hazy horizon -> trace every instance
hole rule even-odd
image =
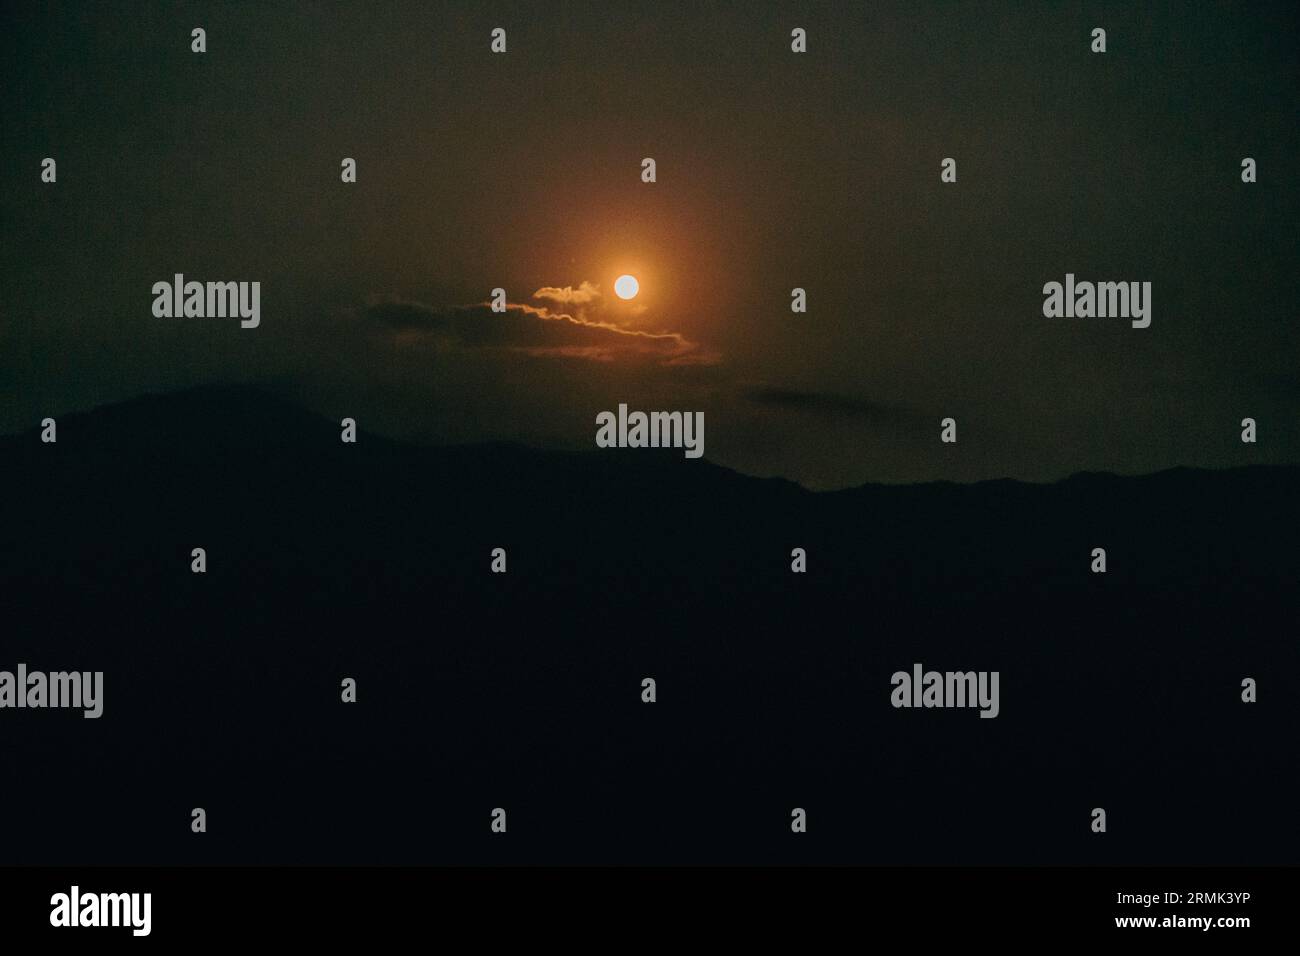
[[[1052,485],[1080,476],[1127,478],[1143,478],[1181,470],[1210,472],[1259,467],[1300,468],[1300,464],[1259,462],[1213,467],[1178,465],[1141,472],[1125,472],[1091,469],[1080,469],[1052,478],[1032,480],[1004,475],[965,481],[937,478],[914,481],[878,481],[870,479],[842,486],[815,487],[782,475],[757,474],[720,462],[706,454],[700,462],[726,469],[746,478],[765,480],[776,478],[789,482],[810,493],[830,493],[871,486],[912,486],[939,483],[963,485],[1008,481],[1041,486]],[[138,403],[166,403],[173,399],[212,398],[214,406],[221,396],[257,396],[312,415],[325,428],[333,429],[340,423],[321,411],[299,401],[288,393],[271,386],[256,384],[235,385],[210,383],[183,387],[169,391],[151,391],[89,408],[68,410],[60,419],[119,409]],[[596,456],[611,453],[586,444],[545,447],[528,441],[507,438],[444,442],[378,432],[358,423],[358,435],[379,438],[412,448],[437,449],[466,449],[482,446],[504,445],[539,454],[556,453]],[[20,431],[0,433],[0,440],[30,436],[37,440],[41,430],[38,423]],[[676,458],[680,453],[673,449],[647,449],[646,452],[665,458]],[[615,454],[634,455],[644,453],[636,450],[621,450]],[[264,436],[250,434],[250,440],[255,441]]]

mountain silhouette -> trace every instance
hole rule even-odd
[[[1260,864],[1296,859],[1297,595],[1300,467],[1175,470],[1137,477],[1084,473],[1047,486],[1013,481],[879,485],[816,494],[784,480],[749,477],[672,450],[540,451],[507,444],[423,448],[365,433],[345,445],[338,425],[258,389],[213,387],[138,399],[59,419],[57,444],[42,444],[38,430],[0,439],[0,563],[6,587],[0,669],[104,671],[104,716],[88,721],[77,711],[0,709],[9,775],[0,793],[9,863],[687,863],[696,862]],[[982,720],[975,709],[895,709],[890,703],[892,673],[925,669],[1000,672],[1000,715]],[[489,832],[494,807],[508,810],[508,833]],[[1107,809],[1107,833],[1090,832],[1092,808]],[[808,833],[791,833],[792,808],[807,810]],[[207,810],[208,833],[190,832],[194,807]],[[340,702],[341,680],[357,681],[357,703]],[[507,573],[491,573],[492,549],[506,549]],[[806,549],[807,573],[791,573],[793,548]],[[1258,681],[1258,703],[1241,701],[1243,679]],[[192,549],[206,549],[207,572],[191,573]],[[1090,572],[1096,547],[1106,549],[1107,573]],[[656,680],[657,701],[642,703],[642,679]]]

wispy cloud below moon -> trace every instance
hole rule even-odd
[[[488,301],[444,308],[390,296],[372,296],[363,313],[374,324],[426,340],[428,344],[445,349],[511,351],[539,358],[557,358],[607,362],[624,360],[647,362],[668,366],[717,364],[721,357],[676,332],[627,328],[600,306],[603,298],[598,286],[584,280],[578,287],[541,287],[531,298],[543,304],[507,303],[504,311],[494,311]],[[566,307],[564,312],[548,303]]]
[[[563,305],[575,304],[580,305],[590,304],[601,298],[601,292],[597,286],[587,281],[583,281],[577,289],[567,286],[562,288],[554,287],[544,287],[533,293],[532,298],[539,300],[548,300]]]

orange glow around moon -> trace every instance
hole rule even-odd
[[[619,277],[615,282],[614,286],[615,292],[621,299],[628,300],[633,298],[638,294],[639,288],[639,284],[636,278],[628,273]]]

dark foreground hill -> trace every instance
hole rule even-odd
[[[875,486],[821,495],[659,451],[539,452],[508,446],[425,449],[362,434],[357,445],[340,443],[338,426],[257,391],[207,389],[143,399],[60,420],[57,445],[42,445],[35,433],[0,440],[0,563],[4,584],[0,669],[104,671],[104,714],[1,709],[3,863],[434,862],[1282,863],[1300,860],[1297,771],[1300,469],[1178,470],[1137,478],[1082,474],[1056,484]],[[891,708],[891,673],[924,668],[1000,672],[1000,711]],[[489,832],[492,808],[507,809],[508,833]],[[790,833],[791,808],[807,810],[808,833]],[[1092,548],[1106,548],[1108,573],[1090,573]],[[357,680],[358,703],[340,703],[342,678]],[[208,833],[190,832],[193,807],[207,810]],[[794,547],[807,549],[807,574],[790,573]],[[1090,832],[1092,808],[1107,809],[1107,833]],[[193,548],[207,549],[207,573],[190,573]],[[507,549],[507,574],[489,571],[495,547]],[[644,677],[657,680],[657,703],[641,703]],[[1245,677],[1258,681],[1258,703],[1241,702]]]

